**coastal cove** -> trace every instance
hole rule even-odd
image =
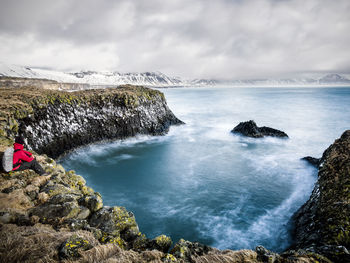
[[[40,176],[31,170],[6,172],[0,170],[0,259],[5,262],[168,262],[190,263],[215,262],[285,263],[296,262],[316,263],[350,262],[349,196],[350,178],[350,131],[347,126],[349,113],[349,89],[242,89],[197,88],[193,89],[168,89],[164,93],[139,86],[126,85],[115,88],[72,92],[67,92],[35,86],[15,87],[9,82],[0,92],[0,153],[13,144],[14,137],[20,134],[26,138],[26,148],[31,150],[48,175]],[[254,119],[259,127],[259,132],[274,131],[262,126],[268,126],[287,132],[288,138],[250,138],[230,133],[239,122]],[[308,155],[322,159],[307,158],[320,166],[315,168],[299,158]],[[137,206],[131,207],[134,196],[147,213],[143,216]],[[67,154],[61,161],[66,169],[55,158],[63,153]],[[291,241],[290,230],[293,221],[295,238]],[[143,223],[156,222],[152,229]],[[105,192],[112,186],[113,197]],[[66,164],[74,166],[77,171],[71,170]],[[227,247],[243,249],[228,251]],[[197,225],[188,227],[187,221]],[[204,243],[193,242],[197,239]]]
[[[299,158],[309,155],[320,158],[325,149],[348,128],[350,112],[350,88],[200,88],[162,89],[170,108],[178,118],[187,125],[173,126],[167,135],[153,137],[145,136],[105,143],[94,144],[80,148],[67,155],[60,161],[66,169],[73,169],[85,178],[88,185],[102,194],[105,205],[122,205],[134,213],[141,231],[151,238],[164,234],[169,236],[176,242],[180,237],[192,241],[197,241],[222,249],[253,249],[259,244],[275,251],[283,251],[291,244],[290,219],[293,214],[309,197],[317,178],[317,170]],[[230,130],[240,122],[254,119],[258,125],[276,128],[284,131],[289,135],[289,139],[268,138],[258,139],[246,138],[231,134]]]

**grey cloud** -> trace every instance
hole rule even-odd
[[[35,0],[29,1],[16,1],[2,0],[0,6],[0,40],[3,40],[0,49],[0,58],[5,62],[73,70],[79,70],[83,68],[116,70],[123,71],[143,71],[158,70],[168,74],[190,77],[234,78],[285,75],[301,72],[348,72],[350,65],[350,52],[348,48],[350,44],[350,2],[346,0],[335,1],[327,0],[320,1],[314,0],[305,1],[299,0],[249,0],[245,1],[221,0],[214,1],[208,0],[137,0],[133,1],[121,0],[117,1],[107,0],[97,1],[93,0],[79,1],[60,0],[56,1]]]

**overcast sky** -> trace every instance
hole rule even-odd
[[[68,71],[93,70],[108,70],[126,72],[160,71],[171,76],[178,76],[192,78],[222,78],[281,77],[292,76],[304,73],[322,73],[327,72],[350,73],[350,0],[169,0],[51,0],[0,0],[0,61],[7,63],[20,65],[42,67]]]

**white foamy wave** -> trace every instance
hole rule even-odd
[[[121,140],[117,140],[113,141],[96,143],[81,147],[74,150],[68,155],[65,157],[63,157],[61,161],[64,161],[67,166],[74,163],[84,163],[96,167],[102,166],[106,164],[112,164],[124,160],[129,159],[134,157],[129,154],[119,154],[118,150],[136,147],[145,144],[163,143],[164,141],[168,140],[170,136],[159,136],[141,135]]]
[[[130,159],[135,158],[135,156],[128,154],[123,154],[115,156],[114,156],[106,160],[105,162],[110,165],[113,164],[117,164],[118,162]]]
[[[269,248],[270,246],[282,250],[289,244],[290,240],[288,229],[289,220],[293,214],[305,201],[309,196],[312,190],[312,186],[316,180],[314,169],[304,170],[302,174],[296,175],[293,181],[295,185],[294,190],[291,195],[278,206],[272,210],[268,210],[262,215],[257,218],[254,223],[250,224],[248,228],[242,229],[242,226],[234,224],[234,221],[237,220],[244,204],[243,199],[237,204],[235,208],[225,211],[220,215],[208,215],[200,220],[198,220],[198,229],[204,237],[209,237],[215,240],[213,246],[222,249],[233,248],[237,249],[242,248],[249,248],[253,249],[258,245],[263,245]]]

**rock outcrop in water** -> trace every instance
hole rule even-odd
[[[33,88],[23,88],[19,89],[1,88],[0,113],[0,123],[1,129],[0,140],[4,141],[20,133],[26,140],[26,145],[38,153],[44,153],[54,158],[71,149],[97,141],[112,139],[120,139],[141,134],[160,135],[166,133],[170,125],[183,123],[170,111],[167,105],[164,96],[161,92],[141,87],[127,85],[111,89],[92,90],[77,92],[66,92]]]
[[[350,256],[349,252],[350,246],[350,130],[346,130],[342,136],[338,139],[324,152],[319,165],[318,181],[309,200],[300,208],[294,216],[295,226],[295,247],[313,251],[325,255],[336,262],[350,262]]]
[[[261,138],[266,136],[279,137],[288,137],[288,135],[282,131],[268,127],[262,126],[264,127],[258,127],[254,121],[250,120],[251,121],[243,122],[239,123],[231,132],[236,133],[249,137],[257,138]]]
[[[313,157],[309,156],[307,156],[300,159],[303,160],[307,162],[313,166],[317,168],[318,168],[320,163],[320,159],[318,158]]]

